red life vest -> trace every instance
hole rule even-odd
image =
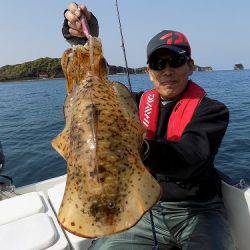
[[[170,116],[167,127],[167,133],[166,138],[167,140],[176,141],[180,140],[183,132],[185,128],[192,118],[196,108],[202,99],[206,94],[203,88],[202,88],[193,82],[189,81],[187,89],[185,90],[180,99],[176,104]],[[146,139],[153,139],[155,136],[157,130],[157,126],[159,109],[160,96],[158,92],[154,89],[144,93],[141,98],[139,108],[139,113],[140,119],[144,127],[147,131]]]

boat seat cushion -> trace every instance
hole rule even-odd
[[[4,215],[5,216],[0,216],[0,225],[2,225],[21,219],[38,213],[42,213],[45,212],[45,207],[43,203],[41,198],[37,192],[33,192],[29,193],[17,196],[10,199],[7,199],[0,202],[0,215]]]
[[[47,214],[43,213],[39,213],[4,225],[0,226],[0,234],[1,250],[6,250],[29,249],[34,249],[38,250],[47,249],[53,245],[57,241],[58,235],[53,222],[51,218]],[[14,235],[14,240],[12,239]]]

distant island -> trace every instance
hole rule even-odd
[[[202,66],[195,65],[195,71],[213,71],[213,68],[210,66],[200,67]]]
[[[244,70],[244,68],[243,64],[239,63],[240,64],[235,64],[234,66],[234,70]]]
[[[52,58],[46,57],[44,58],[40,58],[36,60],[14,65],[6,65],[0,68],[0,82],[25,80],[42,79],[65,78],[61,67],[60,58]],[[121,66],[108,65],[109,71],[109,75],[113,75],[126,74],[126,68]],[[141,67],[139,68],[129,68],[129,74],[142,74],[146,73],[146,67]],[[195,71],[213,71],[212,67],[202,67],[195,65]]]

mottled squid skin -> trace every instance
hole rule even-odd
[[[127,229],[135,225],[145,212],[157,202],[160,196],[160,187],[156,180],[151,176],[142,163],[140,156],[144,130],[139,120],[136,106],[127,88],[121,84],[109,82],[107,78],[107,72],[105,62],[102,54],[101,43],[99,39],[93,37],[94,59],[94,66],[90,68],[90,56],[88,44],[84,46],[77,46],[66,51],[62,58],[62,66],[67,82],[67,96],[65,101],[64,110],[66,124],[64,130],[52,141],[52,145],[64,158],[67,162],[67,181],[64,195],[58,217],[60,223],[67,230],[79,236],[93,238],[113,234]]]

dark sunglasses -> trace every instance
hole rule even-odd
[[[190,58],[188,56],[184,55],[176,55],[168,58],[164,58],[156,57],[149,60],[149,68],[153,70],[159,71],[165,69],[166,65],[168,65],[173,68],[177,68],[182,66],[187,62],[188,62]]]

